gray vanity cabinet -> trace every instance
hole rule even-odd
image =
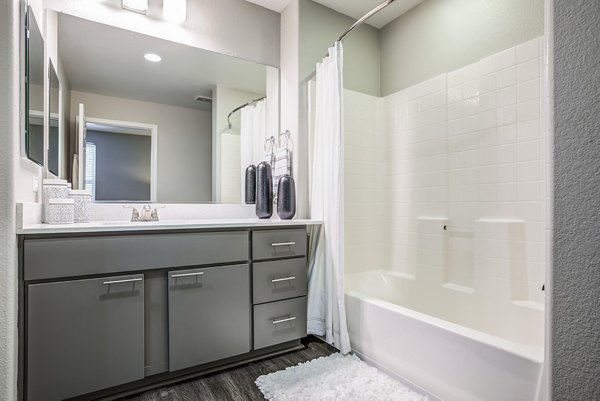
[[[302,347],[300,339],[306,335],[307,243],[306,227],[267,227],[258,229],[218,229],[120,233],[26,235],[20,238],[21,312],[19,369],[23,378],[19,390],[24,401],[40,401],[114,399],[115,395],[131,393],[135,389],[170,382],[223,366]]]
[[[46,401],[61,400],[144,378],[144,276],[140,274],[34,284],[29,285],[27,291],[27,401]]]
[[[172,271],[168,272],[169,334],[169,370],[174,371],[215,361],[249,352],[251,348],[251,310],[250,287],[250,270],[248,264]]]

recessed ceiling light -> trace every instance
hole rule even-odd
[[[151,62],[160,62],[162,59],[159,55],[151,53],[148,53],[144,55],[144,57],[145,59]]]
[[[127,10],[132,11],[143,14],[146,14],[148,9],[148,0],[122,0],[122,8]]]
[[[163,0],[163,16],[169,21],[176,22],[180,23],[185,21],[187,16],[186,5],[186,0]]]

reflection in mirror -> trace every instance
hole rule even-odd
[[[26,17],[26,53],[25,82],[26,100],[25,105],[27,118],[25,124],[25,149],[27,157],[39,165],[43,165],[44,159],[44,135],[43,130],[44,108],[44,44],[40,28],[37,22],[31,7],[28,7]]]
[[[58,177],[59,175],[59,127],[60,123],[59,118],[60,114],[59,107],[59,80],[53,64],[50,61],[49,68],[49,80],[50,84],[49,103],[49,133],[48,156],[48,168],[51,173]]]
[[[274,85],[278,85],[278,74],[273,74],[271,67],[129,31],[59,13],[58,49],[63,68],[61,88],[70,88],[70,158],[74,187],[92,190],[96,201],[128,201],[174,203],[242,202],[242,175],[249,160],[257,164],[260,160],[241,156],[250,153],[241,134],[249,131],[262,146],[267,133],[266,120],[273,114],[278,115],[278,110],[272,104],[279,105],[273,96],[270,103],[263,101],[261,123],[242,129],[241,112],[233,113],[229,127],[227,116],[232,110],[252,100],[266,96],[268,83],[275,76]],[[278,134],[275,123],[269,136]],[[94,38],[86,42],[80,38]]]

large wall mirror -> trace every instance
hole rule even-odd
[[[32,161],[40,165],[44,164],[44,78],[45,74],[44,69],[44,42],[39,24],[32,10],[28,5],[25,17],[25,101],[25,117],[24,148],[26,156]]]
[[[69,155],[65,157],[75,187],[92,190],[95,202],[222,203],[242,203],[242,177],[246,162],[258,163],[263,156],[251,153],[270,135],[277,135],[279,114],[277,94],[279,75],[277,70],[271,67],[145,35],[65,14],[58,14],[58,55],[61,62],[61,91],[68,91],[69,105]],[[228,117],[231,111],[246,103],[244,122],[239,111]]]

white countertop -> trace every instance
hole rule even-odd
[[[104,221],[95,221],[88,223],[62,224],[30,224],[17,229],[17,234],[53,234],[76,233],[113,232],[142,231],[165,230],[198,229],[241,228],[316,225],[322,224],[321,221],[305,219],[282,220],[278,219],[236,218],[234,219],[198,219],[176,220],[165,220],[157,222]]]

